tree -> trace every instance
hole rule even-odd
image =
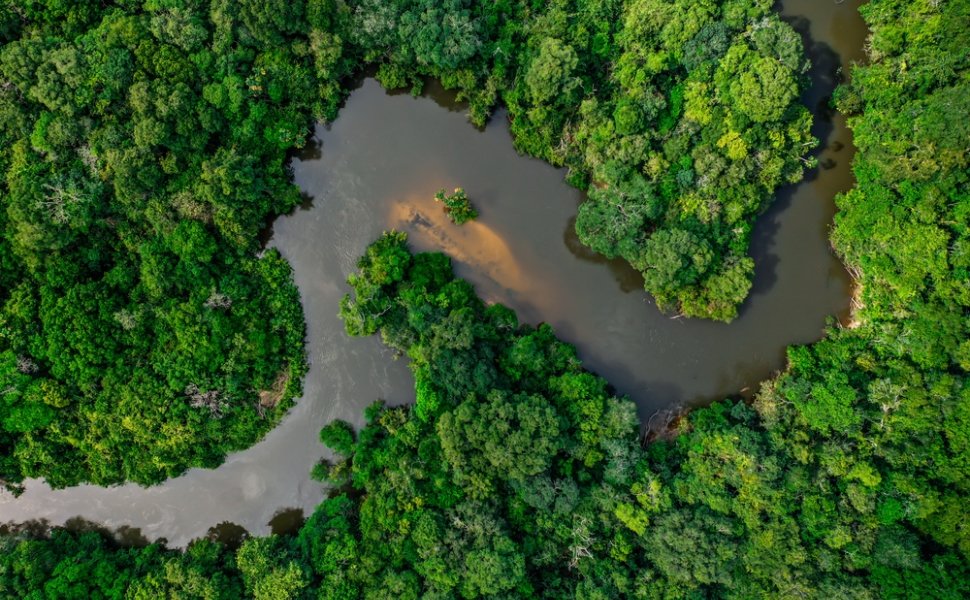
[[[644,272],[645,287],[663,301],[672,298],[680,289],[693,283],[702,277],[710,267],[714,257],[707,243],[690,232],[682,229],[666,230],[662,229],[654,232],[644,246],[642,254],[636,259],[635,266]]]
[[[466,221],[477,219],[478,213],[468,199],[466,194],[461,187],[455,189],[453,194],[446,194],[444,189],[438,191],[435,195],[435,201],[443,204],[443,207],[451,220],[457,225],[463,225]]]
[[[568,103],[571,96],[577,91],[580,81],[574,74],[579,62],[576,52],[569,45],[558,39],[550,37],[541,40],[536,57],[532,61],[525,75],[525,83],[531,100],[537,104],[548,103],[554,99],[561,103]]]
[[[759,57],[750,62],[750,66],[740,72],[730,88],[733,100],[746,115],[756,122],[776,121],[781,119],[790,104],[798,95],[798,88],[796,80],[791,71],[775,59]]]

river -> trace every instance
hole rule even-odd
[[[645,422],[657,412],[757,390],[758,383],[783,366],[785,346],[818,340],[829,317],[846,318],[851,281],[827,244],[836,195],[854,183],[849,166],[854,149],[843,117],[828,110],[826,101],[849,62],[862,60],[866,28],[856,10],[861,0],[785,0],[779,10],[804,35],[813,64],[812,87],[803,99],[816,113],[815,135],[823,142],[818,154],[820,165],[802,183],[784,189],[756,225],[752,249],[756,265],[754,287],[737,320],[730,324],[674,318],[657,310],[635,271],[619,262],[606,262],[580,246],[572,229],[580,192],[564,184],[562,171],[513,151],[504,112],[498,111],[484,131],[472,127],[450,94],[431,84],[423,97],[385,92],[373,79],[363,79],[333,124],[318,127],[312,144],[293,161],[294,178],[306,195],[302,208],[275,221],[267,241],[292,263],[307,317],[310,366],[301,400],[266,438],[246,451],[233,454],[216,470],[195,469],[151,489],[132,485],[103,488],[87,485],[53,491],[42,481],[28,480],[23,496],[0,495],[0,523],[39,520],[58,525],[78,516],[136,539],[164,539],[178,547],[198,536],[247,530],[255,535],[290,529],[323,498],[323,490],[307,473],[324,452],[316,438],[320,427],[336,417],[360,425],[362,409],[377,398],[395,405],[413,400],[412,381],[403,361],[395,361],[376,339],[349,339],[336,315],[339,298],[349,290],[343,282],[367,244],[388,228],[407,230],[414,250],[442,250],[454,257],[457,273],[473,282],[481,296],[513,307],[525,323],[549,322],[561,338],[576,345],[586,367],[608,378],[618,392],[634,399]],[[432,198],[435,190],[463,186],[481,216],[461,229],[450,224]]]

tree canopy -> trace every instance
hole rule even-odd
[[[787,370],[764,384],[752,403],[731,399],[692,411],[644,444],[633,405],[583,365],[548,325],[521,326],[512,310],[482,302],[441,253],[411,255],[404,234],[389,232],[365,250],[339,310],[349,335],[375,335],[410,360],[417,400],[413,407],[372,406],[359,433],[339,421],[320,432],[339,459],[314,471],[332,482],[331,493],[296,535],[247,538],[236,551],[205,539],[178,553],[156,544],[124,549],[100,532],[15,532],[0,539],[0,593],[10,597],[507,598],[961,598],[970,596],[970,391],[969,130],[970,3],[954,0],[873,0],[861,9],[871,27],[870,60],[835,99],[856,133],[856,188],[841,197],[832,242],[859,279],[858,305],[852,327],[833,326],[822,343],[789,349]],[[630,2],[626,5],[551,3],[532,13],[520,5],[398,2],[201,3],[165,1],[102,6],[68,2],[27,3],[0,16],[4,198],[1,248],[4,478],[40,473],[55,482],[153,480],[187,465],[217,462],[223,449],[248,443],[271,422],[255,420],[257,388],[296,385],[302,364],[302,321],[286,264],[274,253],[257,254],[256,223],[296,201],[281,161],[311,116],[334,115],[341,76],[355,59],[378,63],[385,82],[415,85],[424,73],[465,91],[478,119],[501,91],[513,114],[518,143],[538,156],[572,165],[571,149],[611,148],[644,159],[608,160],[576,176],[592,186],[580,227],[605,227],[593,246],[632,258],[663,297],[712,314],[747,281],[751,269],[740,245],[731,255],[700,226],[705,197],[679,191],[716,172],[720,191],[738,176],[734,211],[755,210],[761,188],[745,179],[743,161],[757,147],[761,172],[786,168],[747,134],[784,114],[765,134],[784,149],[808,121],[794,99],[803,65],[797,37],[767,14],[768,2]],[[592,76],[607,76],[624,94],[598,96]],[[725,153],[693,156],[697,139]],[[654,118],[663,144],[640,128]]]
[[[319,96],[311,50],[294,48],[290,35],[312,29],[297,5],[248,2],[231,11],[225,2],[165,1],[136,2],[6,4],[0,64],[2,204],[0,251],[0,378],[4,391],[0,409],[3,480],[12,483],[24,477],[43,477],[56,487],[77,483],[158,482],[191,466],[217,466],[227,451],[247,447],[275,424],[299,390],[305,368],[303,316],[288,265],[276,251],[257,253],[259,232],[267,216],[289,210],[299,198],[285,165],[285,150],[304,141],[308,116],[332,114],[339,96]],[[328,75],[332,85],[343,70]]]
[[[609,257],[621,256],[643,272],[647,288],[663,304],[693,315],[729,320],[749,290],[752,264],[745,254],[752,220],[780,183],[801,177],[801,156],[811,145],[810,114],[796,103],[806,65],[798,36],[759,0],[692,2],[665,0],[524,2],[320,0],[279,1],[119,0],[105,3],[31,2],[0,8],[0,125],[3,204],[0,220],[0,375],[6,392],[0,406],[0,479],[12,484],[26,477],[45,477],[54,487],[76,483],[157,482],[192,465],[215,466],[229,450],[246,447],[268,430],[298,393],[304,367],[302,314],[286,263],[274,251],[260,252],[259,233],[269,218],[294,208],[299,198],[286,164],[288,150],[304,145],[314,120],[333,120],[356,72],[372,64],[385,86],[420,89],[426,77],[437,78],[469,103],[470,120],[482,124],[498,101],[508,105],[516,146],[571,171],[570,181],[591,192],[576,221],[582,241]]]
[[[960,598],[970,593],[970,551],[960,522],[967,497],[965,415],[970,396],[956,376],[925,372],[927,389],[918,386],[919,372],[902,366],[882,367],[870,376],[845,357],[872,351],[862,328],[835,333],[814,348],[792,348],[788,372],[765,385],[753,406],[741,401],[726,401],[690,412],[659,438],[643,445],[634,404],[613,392],[605,380],[584,370],[572,347],[558,340],[549,326],[520,325],[510,309],[481,302],[468,283],[453,276],[449,259],[441,254],[410,254],[404,234],[388,232],[368,249],[350,280],[354,293],[343,301],[340,312],[351,335],[380,334],[385,344],[408,357],[415,382],[417,404],[392,408],[376,403],[367,410],[367,425],[358,432],[337,420],[320,433],[337,458],[315,470],[332,484],[330,495],[295,535],[247,538],[235,552],[207,539],[193,543],[185,553],[159,547],[120,548],[107,535],[54,530],[46,536],[8,535],[0,561],[0,592],[41,597],[123,597],[382,598],[392,594],[406,598],[683,598],[687,597]]]

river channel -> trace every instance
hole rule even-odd
[[[413,401],[412,381],[404,361],[395,361],[376,339],[349,339],[337,317],[339,298],[349,290],[344,280],[369,242],[389,228],[406,230],[413,249],[443,251],[452,256],[457,272],[474,284],[481,297],[515,308],[522,322],[551,324],[561,338],[575,345],[586,367],[606,377],[618,391],[635,401],[644,422],[660,411],[697,405],[730,395],[751,393],[784,364],[785,347],[819,340],[828,319],[846,319],[851,281],[827,243],[836,194],[853,186],[850,164],[854,149],[844,118],[828,109],[827,99],[851,62],[862,61],[866,28],[857,11],[860,0],[785,0],[778,9],[803,34],[813,63],[812,86],[803,99],[816,115],[815,134],[822,142],[817,155],[820,165],[798,185],[784,188],[756,225],[751,252],[756,264],[754,287],[737,320],[729,325],[677,317],[658,311],[636,272],[619,262],[603,261],[577,241],[572,223],[583,194],[563,183],[564,172],[514,152],[504,111],[497,111],[484,131],[472,127],[452,95],[431,84],[422,98],[384,91],[373,79],[362,79],[333,124],[317,127],[313,142],[293,160],[294,178],[305,194],[304,206],[274,222],[267,241],[292,263],[307,318],[310,367],[302,398],[279,425],[251,449],[231,455],[218,469],[195,469],[151,489],[132,485],[103,488],[87,485],[53,491],[42,481],[30,480],[19,499],[0,493],[0,522],[43,520],[55,526],[77,517],[150,540],[164,539],[178,547],[197,537],[244,529],[255,535],[291,528],[322,499],[324,491],[307,473],[324,452],[317,440],[318,429],[336,417],[360,425],[363,409],[377,398],[395,404]],[[437,189],[463,186],[481,216],[460,228],[451,225],[432,198]]]

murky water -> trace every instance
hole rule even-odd
[[[293,162],[295,178],[307,195],[305,207],[275,222],[270,242],[292,262],[306,311],[310,365],[303,398],[279,426],[254,448],[232,455],[218,470],[194,469],[159,486],[78,487],[54,491],[33,480],[19,499],[0,494],[0,522],[46,519],[56,525],[78,516],[139,539],[166,538],[174,546],[203,535],[236,540],[242,527],[257,535],[291,528],[322,499],[321,485],[308,479],[308,471],[324,452],[317,442],[318,428],[336,417],[360,424],[362,409],[378,397],[394,404],[413,400],[412,382],[403,361],[394,361],[377,339],[348,339],[336,315],[339,298],[348,290],[343,281],[368,243],[387,228],[405,229],[416,250],[442,250],[454,257],[458,273],[472,281],[482,296],[514,307],[524,322],[548,321],[562,338],[576,345],[587,366],[607,377],[619,391],[635,400],[645,420],[656,411],[678,405],[690,405],[752,389],[782,365],[785,345],[817,340],[829,315],[844,315],[848,305],[848,277],[827,246],[835,194],[852,186],[849,162],[854,150],[842,116],[829,114],[824,102],[838,81],[838,69],[860,59],[866,30],[856,11],[859,1],[789,0],[781,3],[781,12],[809,39],[814,85],[805,100],[817,108],[816,135],[823,140],[819,167],[802,184],[785,189],[756,227],[752,251],[756,262],[755,287],[738,320],[729,325],[674,318],[658,311],[631,268],[597,258],[576,241],[572,223],[581,194],[563,183],[563,173],[541,162],[516,155],[501,111],[483,132],[472,128],[448,94],[433,88],[425,99],[384,92],[373,80],[364,80],[332,126],[318,128],[316,143]],[[479,219],[460,228],[450,224],[432,198],[436,189],[463,186],[480,214]]]

